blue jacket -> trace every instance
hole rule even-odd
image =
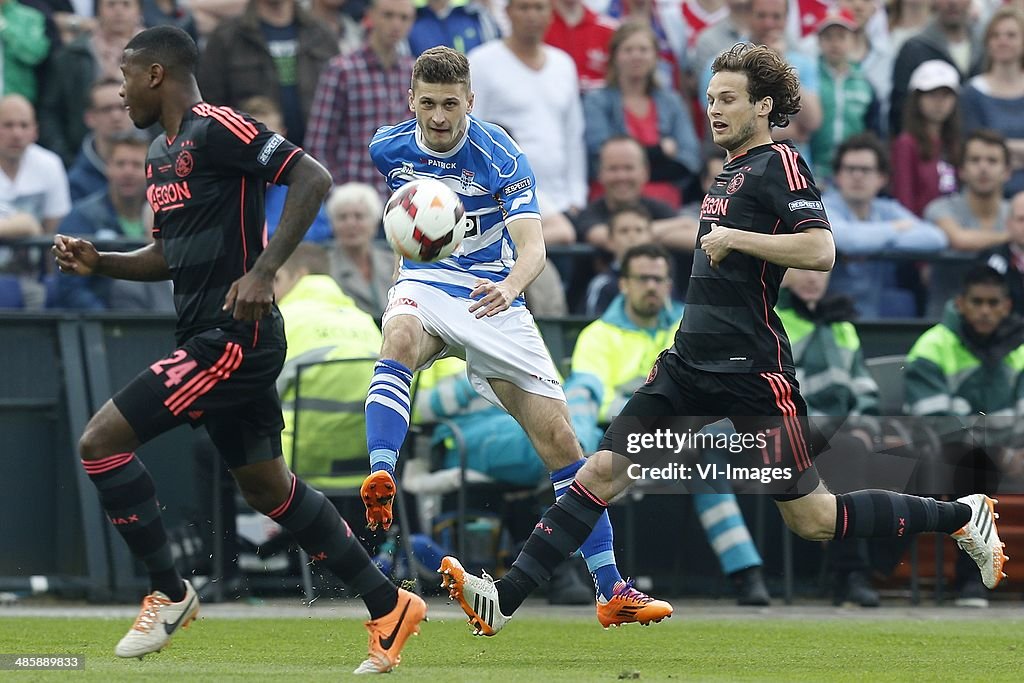
[[[281,218],[287,193],[289,187],[282,185],[268,184],[266,189],[265,206],[268,239],[274,234]],[[333,241],[333,233],[329,218],[326,213],[325,204],[322,204],[317,214],[304,237],[303,241],[325,244]]]
[[[106,190],[108,183],[105,173],[106,163],[99,155],[94,146],[95,139],[93,134],[89,134],[83,141],[79,152],[67,173],[71,200],[75,202],[95,193]]]
[[[476,47],[489,40],[500,37],[500,31],[491,16],[479,7],[464,0],[452,0],[449,6],[449,13],[444,17],[439,17],[423,0],[419,0],[416,19],[408,37],[409,44],[412,55],[417,56],[427,49],[436,46],[448,46],[464,54]]]
[[[920,219],[896,200],[885,198],[873,199],[869,217],[865,220],[858,218],[838,192],[830,189],[822,197],[831,226],[838,256],[832,275],[829,292],[844,294],[854,299],[859,315],[865,318],[894,317],[911,317],[916,315],[916,303],[910,303],[913,293],[901,288],[897,280],[898,262],[893,260],[871,259],[871,255],[882,252],[927,252],[943,250],[949,243],[944,232],[935,226]],[[913,222],[909,229],[897,230],[894,224],[905,220]],[[905,301],[902,308],[897,299]]]
[[[674,90],[658,87],[651,94],[657,113],[658,129],[660,138],[670,138],[676,141],[677,151],[673,160],[683,165],[693,174],[699,174],[701,167],[700,147],[689,110],[679,95]],[[612,136],[628,134],[621,91],[617,88],[605,87],[586,93],[583,100],[585,124],[585,139],[591,172],[596,173],[599,152],[602,144]]]

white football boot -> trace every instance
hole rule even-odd
[[[184,599],[179,602],[172,602],[163,592],[155,591],[143,599],[139,615],[132,627],[115,648],[115,655],[126,658],[135,657],[141,658],[147,654],[160,651],[169,644],[170,638],[181,628],[187,628],[196,617],[199,610],[198,596],[189,581],[184,580],[186,592]]]
[[[1009,559],[1004,552],[1005,545],[1000,541],[995,522],[999,515],[994,510],[994,505],[999,502],[983,494],[974,494],[957,499],[958,502],[968,505],[971,509],[971,518],[962,528],[951,534],[961,549],[968,553],[979,567],[984,585],[990,589],[995,588],[1006,575],[1003,571],[1004,563]]]
[[[443,558],[439,571],[442,576],[442,587],[447,588],[451,599],[457,601],[469,618],[469,622],[473,628],[473,635],[495,636],[511,618],[501,614],[498,603],[498,593],[492,577],[484,573],[482,578],[474,576],[465,571],[460,562],[454,557],[448,556]]]

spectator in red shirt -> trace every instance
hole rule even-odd
[[[609,58],[609,43],[618,23],[609,17],[596,13],[586,7],[582,0],[552,0],[553,18],[544,38],[545,43],[569,53],[576,65],[582,92],[603,86]]]

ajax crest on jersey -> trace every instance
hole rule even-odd
[[[466,225],[464,208],[457,194],[440,181],[423,177],[405,184],[392,195],[385,206],[383,222],[386,237],[393,250],[404,257],[419,262],[432,262],[448,257],[457,249],[465,235]]]

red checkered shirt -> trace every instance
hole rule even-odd
[[[392,67],[386,67],[368,45],[350,54],[333,58],[321,72],[306,134],[305,149],[328,168],[336,184],[355,181],[367,183],[386,194],[386,188],[368,153],[368,142],[379,127],[398,123],[411,117],[407,96],[414,59],[407,55],[399,55]]]

